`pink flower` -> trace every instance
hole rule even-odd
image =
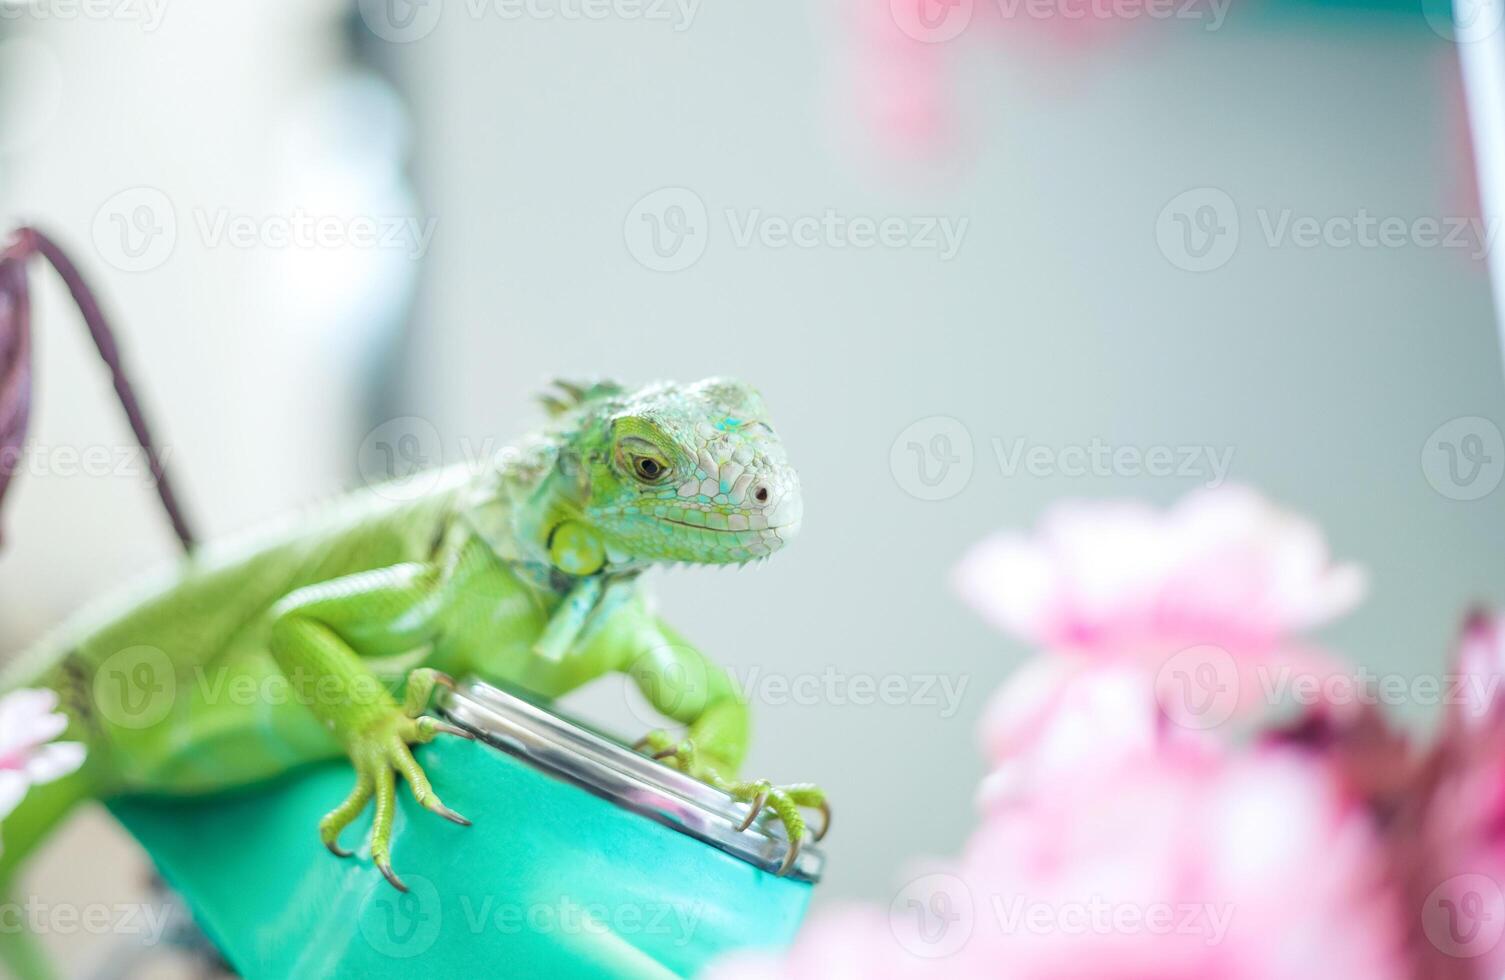
[[[47,783],[67,775],[78,769],[84,760],[85,750],[81,743],[52,741],[67,728],[67,717],[57,711],[58,697],[54,691],[43,689],[18,689],[0,698],[0,819],[12,812],[32,785]]]
[[[1387,882],[1378,837],[1367,812],[1337,790],[1322,767],[1298,753],[1268,749],[1246,754],[1225,754],[1176,748],[1080,780],[1053,783],[1050,791],[985,818],[962,860],[974,895],[987,896],[996,913],[961,956],[979,964],[966,975],[983,976],[988,963],[1017,978],[1231,978],[1346,977],[1374,979],[1405,976],[1400,913]]]
[[[983,541],[964,558],[954,579],[964,599],[990,622],[1034,645],[1104,656],[1147,650],[1166,652],[1207,643],[1241,654],[1263,654],[1298,632],[1315,626],[1351,609],[1363,595],[1364,577],[1356,566],[1332,564],[1322,535],[1313,524],[1275,508],[1251,490],[1229,487],[1194,493],[1164,512],[1135,503],[1066,503],[1049,512],[1035,536],[1004,533]]]
[[[999,688],[986,707],[980,729],[984,755],[994,766],[980,789],[980,802],[986,807],[1005,805],[1056,778],[1081,776],[1159,752],[1167,735],[1166,717],[1158,711],[1148,674],[1124,665],[1104,665],[1080,656],[1036,657],[1022,666]]]
[[[1497,614],[1478,609],[1467,617],[1455,651],[1453,676],[1445,686],[1462,696],[1450,703],[1440,738],[1425,752],[1392,753],[1387,769],[1401,773],[1403,782],[1375,802],[1393,813],[1391,863],[1412,907],[1420,911],[1412,939],[1420,974],[1438,980],[1492,980],[1505,974],[1505,700],[1499,688],[1505,677],[1505,631]]]
[[[954,160],[976,141],[958,121],[955,75],[967,67],[969,55],[988,52],[1001,41],[1021,41],[1028,46],[1043,48],[1055,70],[1037,70],[1034,77],[1039,89],[1071,89],[1091,66],[1085,56],[1096,52],[1105,40],[1124,37],[1133,28],[1156,19],[1146,16],[1143,4],[1118,4],[1100,0],[1023,0],[997,4],[979,0],[858,0],[847,7],[850,40],[845,103],[852,104],[892,155],[908,159]]]
[[[847,11],[854,43],[843,101],[852,103],[868,129],[878,137],[886,154],[911,161],[931,159],[952,147],[952,109],[947,85],[948,57],[939,45],[926,43],[924,25],[943,22],[955,13],[945,0],[860,0]]]
[[[1134,505],[1069,505],[1053,511],[1036,537],[1000,536],[974,549],[956,575],[961,593],[991,621],[1050,652],[1023,666],[988,705],[980,734],[993,770],[984,783],[982,820],[959,860],[914,878],[883,908],[849,910],[814,922],[788,957],[743,956],[724,977],[1003,978],[1010,980],[1273,980],[1286,978],[1484,980],[1505,974],[1505,695],[1505,626],[1491,614],[1475,613],[1462,632],[1456,662],[1463,702],[1450,705],[1439,739],[1422,748],[1372,704],[1331,693],[1279,728],[1263,727],[1249,744],[1227,740],[1219,726],[1248,698],[1290,665],[1330,672],[1336,665],[1302,646],[1296,634],[1351,608],[1363,590],[1359,571],[1332,563],[1318,530],[1243,489],[1194,494],[1163,513]]]
[[[1053,783],[1049,791],[986,816],[958,863],[918,876],[897,893],[889,907],[847,910],[814,920],[785,959],[766,954],[736,958],[711,976],[717,980],[857,978],[864,980],[1005,978],[1012,980],[1287,980],[1294,978],[1396,980],[1407,975],[1403,923],[1369,812],[1337,790],[1320,764],[1299,752],[1269,748],[1243,755],[1174,749]]]

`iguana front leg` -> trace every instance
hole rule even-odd
[[[401,654],[418,648],[436,639],[444,598],[445,573],[439,566],[409,563],[332,580],[293,592],[275,606],[270,647],[293,692],[340,741],[356,770],[356,784],[348,798],[320,821],[320,838],[335,855],[350,856],[338,843],[338,835],[375,799],[371,844],[373,862],[397,889],[407,889],[391,868],[390,854],[396,775],[403,776],[420,805],[460,824],[470,823],[441,803],[408,746],[430,741],[441,732],[472,738],[459,728],[422,714],[435,684],[448,682],[447,676],[431,668],[416,669],[409,675],[402,707],[360,657]]]
[[[792,868],[807,837],[820,840],[829,828],[830,811],[824,792],[812,784],[775,785],[766,780],[741,780],[736,777],[746,752],[750,728],[748,707],[728,675],[664,624],[655,620],[643,624],[636,633],[639,651],[626,671],[657,711],[688,726],[683,737],[677,738],[662,729],[648,733],[637,745],[657,758],[750,804],[740,829],[745,830],[765,807],[773,811],[784,826],[791,845],[779,873],[784,874]],[[822,814],[821,826],[811,835],[800,808],[817,809]]]

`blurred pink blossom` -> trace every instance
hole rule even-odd
[[[1386,739],[1340,731],[1325,756],[1348,784],[1366,788],[1372,808],[1389,815],[1391,868],[1411,908],[1418,910],[1410,934],[1419,975],[1434,980],[1494,980],[1505,975],[1505,699],[1499,687],[1505,676],[1505,626],[1497,613],[1477,609],[1467,617],[1455,650],[1449,686],[1456,685],[1439,737],[1425,750],[1413,747],[1405,736],[1391,731]],[[1376,745],[1388,746],[1388,752],[1375,752]]]
[[[1143,0],[855,0],[849,10],[853,55],[846,82],[850,100],[889,152],[899,157],[938,157],[969,141],[956,122],[954,80],[965,54],[977,47],[984,57],[1000,48],[1000,41],[1018,40],[1044,49],[1052,64],[1074,55],[1083,60],[1107,39],[1120,37],[1141,23],[1168,20],[1176,8],[1161,5],[1157,17]],[[1081,66],[1068,64],[1067,73],[1079,76],[1086,60]]]
[[[1479,611],[1468,618],[1455,652],[1451,700],[1438,737],[1424,746],[1372,704],[1320,700],[1245,744],[1165,694],[1166,667],[1196,669],[1223,661],[1218,682],[1247,683],[1244,667],[1308,658],[1294,634],[1351,608],[1363,589],[1357,569],[1332,564],[1315,526],[1276,510],[1248,490],[1197,493],[1164,513],[1133,505],[1066,505],[1052,513],[1038,537],[999,536],[973,550],[957,576],[962,593],[992,621],[1049,651],[1026,663],[987,705],[980,734],[992,771],[983,784],[981,822],[957,861],[925,867],[883,907],[847,908],[816,918],[787,955],[743,954],[712,972],[714,978],[1007,978],[1011,980],[1256,980],[1294,978],[1373,980],[1495,980],[1505,972],[1505,627],[1499,616]]]
[[[1126,761],[1143,758],[1157,752],[1165,735],[1165,721],[1150,690],[1150,678],[1142,671],[1125,665],[1103,665],[1082,657],[1064,656],[1037,657],[1025,663],[995,692],[984,711],[980,732],[985,757],[994,766],[980,789],[980,802],[986,807],[1004,805],[1048,780],[1114,767]]]
[[[994,975],[1027,978],[1352,978],[1371,980],[1405,976],[1400,911],[1387,881],[1378,838],[1367,812],[1337,791],[1319,766],[1292,752],[1220,753],[1200,746],[1174,746],[1079,780],[1056,781],[1027,802],[991,813],[976,833],[963,860],[982,893],[1011,899],[1025,910],[1040,910],[1042,928],[996,926],[994,935],[979,931],[977,965],[994,964]],[[1104,909],[1088,929],[1078,928],[1067,918],[1082,906]]]
[[[787,956],[742,955],[711,975],[717,980],[770,978],[1005,978],[1009,980],[1288,980],[1301,977],[1388,980],[1407,976],[1401,912],[1369,813],[1336,790],[1320,765],[1299,753],[1269,748],[1245,756],[1177,748],[1105,771],[1098,769],[1052,783],[1051,790],[986,816],[958,863],[917,877],[898,892],[889,908],[849,909],[814,920]]]
[[[847,83],[850,98],[867,127],[880,138],[887,152],[896,157],[926,156],[952,148],[953,114],[947,87],[948,61],[944,46],[926,42],[922,26],[955,13],[958,4],[947,5],[947,0],[858,0],[850,13],[855,55]]]
[[[1144,650],[1168,652],[1199,644],[1217,645],[1237,655],[1266,653],[1299,631],[1314,627],[1351,609],[1362,598],[1365,577],[1356,566],[1332,564],[1321,532],[1310,522],[1275,508],[1251,489],[1226,487],[1193,493],[1164,512],[1133,502],[1069,502],[1052,509],[1034,536],[1006,532],[984,540],[963,559],[954,578],[962,597],[989,622],[1036,646],[1108,657]]]

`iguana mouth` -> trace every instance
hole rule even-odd
[[[664,517],[655,518],[662,522],[701,531],[720,534],[746,534],[751,533],[755,534],[765,530],[770,531],[775,531],[793,526],[797,522],[792,522],[776,525],[767,525],[763,528],[757,529],[748,528],[741,530],[714,528]]]

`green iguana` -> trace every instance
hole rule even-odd
[[[341,858],[340,833],[375,801],[369,849],[374,866],[400,890],[389,849],[399,776],[422,806],[450,820],[468,822],[442,804],[408,746],[464,731],[424,713],[434,687],[462,674],[519,686],[551,700],[613,671],[630,675],[656,710],[687,727],[680,738],[658,728],[638,743],[654,756],[749,803],[743,828],[767,808],[780,820],[790,841],[785,872],[811,834],[800,807],[821,811],[820,838],[831,816],[818,788],[737,778],[749,735],[748,710],[729,678],[655,615],[638,585],[641,572],[657,563],[744,564],[783,548],[801,525],[799,484],[756,391],[737,381],[714,379],[688,385],[658,383],[630,393],[614,383],[564,384],[543,400],[554,418],[546,430],[480,466],[444,469],[421,495],[388,485],[371,488],[239,541],[199,548],[157,582],[78,615],[0,671],[0,701],[40,719],[29,734],[0,717],[0,812],[0,885],[75,803],[124,793],[201,794],[256,783],[307,762],[345,755],[354,767],[354,788],[317,825],[320,839]],[[152,467],[180,540],[192,544],[97,303],[60,249],[28,228],[0,258],[0,445],[11,451],[25,438],[29,313],[22,263],[37,253],[52,261],[77,300]],[[66,765],[55,752],[47,776],[25,780],[27,738],[72,750]]]

